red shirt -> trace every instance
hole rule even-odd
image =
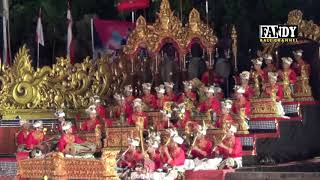
[[[259,78],[260,78],[262,82],[267,81],[268,77],[267,73],[261,69],[257,71],[255,69],[255,71],[251,73],[251,81],[254,82],[254,75],[257,74]]]
[[[222,128],[224,123],[228,122],[233,124],[236,123],[237,123],[232,117],[229,113],[227,114],[223,114],[218,120],[215,125],[217,128]]]
[[[217,73],[213,72],[212,73],[212,80],[214,84],[221,84],[223,82],[223,78],[218,75]],[[210,84],[209,83],[209,79],[210,73],[208,70],[206,71],[202,74],[201,79],[202,83],[204,83],[206,85]]]
[[[155,109],[157,108],[157,99],[155,95],[151,94],[146,94],[148,95],[144,95],[142,98],[142,101],[147,105],[152,108]]]
[[[231,137],[224,140],[223,143],[225,145],[230,148],[230,151],[227,150],[223,148],[219,147],[218,148],[219,152],[225,157],[223,158],[233,158],[242,157],[242,146],[240,137],[231,136]]]
[[[89,119],[84,122],[81,127],[81,130],[84,131],[91,131],[95,130],[98,125],[100,125],[100,123],[98,119],[97,118],[93,120]]]
[[[284,96],[283,93],[283,89],[282,85],[281,85],[277,83],[271,86],[267,86],[265,90],[265,94],[268,96],[271,96],[271,92],[274,87],[276,89],[277,101],[281,101],[282,100]]]
[[[218,115],[222,114],[221,113],[221,104],[219,100],[214,96],[212,97],[210,97],[209,100],[205,101],[201,103],[200,103],[199,107],[199,111],[203,113],[206,112],[211,109],[212,110]]]
[[[174,92],[170,92],[165,95],[168,100],[168,101],[177,102],[178,98]]]
[[[307,61],[302,60],[303,61],[299,61],[299,62],[294,64],[293,67],[294,70],[297,76],[301,76],[301,71],[303,66],[306,70],[307,75],[310,76],[310,71],[311,73],[310,69],[310,65],[307,63],[305,62]]]
[[[245,108],[245,115],[248,116],[251,114],[251,108],[250,101],[249,101],[244,97],[240,100],[237,99],[234,103],[233,102],[232,109],[233,113],[238,114],[240,113],[240,109],[243,108]]]
[[[58,144],[58,148],[60,152],[64,152],[66,145],[75,143],[76,144],[81,144],[85,142],[85,141],[80,138],[79,137],[75,135],[71,135],[63,134],[61,138],[59,140]]]
[[[98,115],[99,115],[100,118],[106,118],[106,110],[104,106],[102,105],[98,105],[97,107],[96,105],[96,110]]]
[[[289,69],[285,72],[288,72],[288,78],[290,82],[290,84],[295,84],[297,80],[297,77],[295,71],[290,68],[291,69]],[[283,80],[285,79],[284,75],[285,77],[284,71],[281,71],[279,74],[280,80],[284,81]]]
[[[274,64],[267,64],[267,66],[263,68],[263,72],[264,70],[267,75],[268,73],[269,72],[276,72],[277,70],[277,69]]]
[[[163,167],[163,163],[162,161],[160,152],[156,150],[155,153],[151,154],[150,153],[150,158],[155,164],[155,169],[159,169]]]
[[[202,139],[197,141],[196,143],[198,148],[201,149],[201,150],[206,152],[206,155],[204,155],[199,152],[195,150],[192,150],[191,153],[192,157],[201,159],[210,157],[212,149],[213,143],[209,140],[205,138]]]
[[[136,112],[134,113],[127,118],[127,122],[129,125],[136,126],[137,119],[140,117],[142,117],[144,121],[144,128],[147,129],[148,127],[148,122],[146,114],[143,112]]]
[[[19,145],[26,144],[28,135],[29,135],[29,131],[20,130],[19,133],[18,132],[16,139],[17,137],[16,142],[17,140],[17,145]]]
[[[133,112],[133,108],[132,105],[134,98],[134,96],[129,96],[125,98],[124,111],[125,109],[126,116],[130,116]]]
[[[135,168],[138,163],[142,163],[143,159],[143,155],[140,151],[136,150],[132,151],[128,151],[124,156],[123,160],[120,161],[119,164],[120,162],[120,167],[125,168],[123,167]]]
[[[185,154],[184,150],[180,147],[176,147],[172,148],[169,148],[169,152],[172,159],[173,160],[166,162],[170,165],[173,166],[180,166],[184,165],[185,159]]]
[[[169,97],[168,96],[164,96],[162,97],[157,99],[157,108],[158,110],[162,110],[163,108],[164,103],[169,101]]]
[[[28,149],[33,149],[34,147],[35,146],[41,144],[45,139],[45,134],[41,131],[31,131],[26,140],[26,145]]]
[[[245,98],[249,100],[250,99],[254,96],[254,92],[253,88],[249,85],[244,86],[246,87],[242,86],[245,88],[245,93],[243,94]]]

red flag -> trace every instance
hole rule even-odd
[[[71,64],[75,63],[74,62],[74,46],[72,34],[72,22],[73,24],[71,13],[69,2],[68,2],[67,19],[68,26],[67,37],[67,58],[70,59]]]
[[[149,0],[119,0],[118,5],[117,3],[117,7],[118,11],[131,11],[139,9],[143,9],[148,8],[150,4]]]

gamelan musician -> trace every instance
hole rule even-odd
[[[156,109],[157,107],[157,98],[152,94],[151,93],[151,84],[149,83],[144,83],[142,84],[143,90],[144,95],[142,97],[142,101],[147,105],[148,109],[149,110]]]
[[[252,87],[249,84],[250,76],[250,72],[248,71],[242,71],[244,72],[240,73],[241,86],[245,89],[245,93],[243,94],[247,100],[251,99],[254,95],[254,91]]]
[[[42,151],[43,151],[47,150],[44,148],[46,148],[44,144],[42,144],[45,140],[45,134],[43,130],[43,125],[42,121],[36,121],[33,125],[34,130],[30,132],[28,136],[26,141],[26,145],[27,149],[31,150],[38,149]]]
[[[232,116],[231,114],[232,106],[233,102],[231,101],[233,100],[227,99],[225,100],[221,103],[222,107],[222,113],[215,125],[218,128],[222,128],[225,123],[236,123],[236,122]]]
[[[166,102],[170,101],[169,100],[168,97],[165,96],[165,90],[164,85],[161,84],[160,86],[155,88],[155,89],[157,93],[157,108],[158,110],[162,110],[165,103]]]
[[[89,119],[84,122],[81,127],[81,130],[84,131],[93,131],[97,129],[95,128],[100,128],[100,122],[97,116],[96,106],[95,105],[91,105],[87,110],[86,108],[86,112],[89,114]]]
[[[130,115],[127,119],[127,123],[130,125],[132,125],[140,127],[143,125],[143,126],[146,130],[148,127],[148,122],[146,114],[143,112],[142,105],[143,102],[142,101],[140,98],[136,98],[133,102],[134,106],[134,113]]]
[[[20,126],[21,128],[17,134],[16,138],[16,142],[17,146],[18,146],[17,151],[18,152],[25,150],[27,141],[27,138],[30,132],[29,131],[29,122],[28,124],[27,120],[23,119],[19,116],[16,118],[19,119]]]
[[[56,111],[54,115],[56,116],[59,122],[58,127],[59,132],[62,132],[63,131],[62,128],[67,122],[65,119],[65,113],[61,110],[57,110],[59,111]],[[76,133],[77,131],[77,129],[75,125],[73,125],[72,128],[73,133]]]
[[[130,116],[133,112],[132,104],[134,99],[136,98],[133,95],[133,90],[131,85],[127,85],[126,87],[125,85],[125,91],[124,89],[125,97],[125,112],[126,116]]]
[[[198,130],[197,134],[194,139],[194,142],[191,147],[191,152],[190,152],[192,157],[195,158],[201,159],[206,158],[210,158],[213,144],[206,136],[207,130],[207,126],[205,125],[202,126],[198,125],[197,131]]]
[[[206,111],[211,110],[217,114],[215,115],[220,115],[221,113],[221,104],[217,97],[214,95],[215,91],[215,86],[211,86],[208,88],[206,88],[206,92],[207,100],[199,104],[198,108],[200,112],[208,112]]]
[[[140,146],[140,139],[138,138],[129,138],[129,146],[127,150],[122,154],[118,163],[118,166],[122,168],[126,168],[135,169],[138,164],[142,164],[143,162],[143,153],[136,148]]]
[[[310,73],[310,65],[302,58],[303,52],[303,50],[299,49],[300,50],[293,51],[294,57],[296,61],[296,62],[293,67],[297,75],[297,76],[301,76],[304,70],[305,75],[309,77]]]
[[[108,127],[112,126],[112,120],[108,118],[107,119],[106,113],[106,109],[101,102],[101,100],[99,96],[96,95],[93,97],[96,108],[96,111],[98,116]]]
[[[266,74],[269,72],[276,72],[277,70],[276,66],[273,64],[273,59],[271,54],[267,54],[263,57],[266,65],[267,66],[262,69],[264,70]]]
[[[164,82],[166,94],[167,99],[172,102],[177,102],[178,98],[174,92],[173,90],[174,84],[175,83],[169,82]]]

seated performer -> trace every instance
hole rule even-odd
[[[148,159],[152,161],[153,163],[153,165],[152,164],[152,163],[148,163],[148,165],[146,166],[144,167],[148,167],[148,172],[151,172],[157,169],[162,169],[163,167],[163,163],[161,159],[161,155],[159,151],[159,147],[161,139],[160,134],[161,133],[157,133],[153,132],[151,133],[150,133],[147,141],[148,145],[147,154],[148,152]],[[151,166],[155,166],[153,167]]]
[[[242,167],[242,146],[240,137],[236,137],[235,134],[237,132],[237,128],[236,125],[232,124],[228,124],[227,127],[227,131],[226,136],[222,141],[221,143],[217,145],[218,147],[216,151],[218,154],[222,155],[224,160],[220,163],[219,168],[219,169],[232,168],[238,168]]]
[[[302,58],[303,52],[304,51],[300,49],[296,51],[293,51],[294,57],[294,58],[296,61],[293,66],[293,68],[295,71],[297,75],[297,76],[301,76],[302,72],[302,70],[304,70],[306,74],[306,76],[310,77],[310,65]]]
[[[192,83],[188,81],[184,81],[183,83],[184,87],[184,92],[180,97],[179,103],[180,102],[184,102],[188,99],[192,101],[193,102],[197,101],[196,100],[196,93],[193,92],[192,89],[193,88]]]
[[[279,71],[279,77],[281,81],[286,81],[287,78],[288,80],[290,84],[290,85],[294,85],[296,83],[297,79],[295,71],[291,68],[291,65],[293,61],[292,58],[288,57],[283,57],[282,59],[281,57],[283,70],[281,71]]]
[[[249,84],[250,76],[250,72],[246,71],[242,71],[244,72],[240,73],[241,85],[245,90],[245,93],[243,94],[247,100],[251,99],[254,95],[254,91],[252,87]]]
[[[142,100],[146,106],[147,106],[148,110],[153,110],[157,108],[157,98],[152,94],[151,93],[151,84],[149,83],[144,83],[142,84],[143,90],[144,95],[142,96]]]
[[[206,138],[207,128],[205,125],[203,126],[198,125],[198,130],[194,144],[195,145],[191,147],[191,154],[193,158],[203,159],[204,158],[209,158],[211,157],[212,145],[213,147],[212,141]]]
[[[163,94],[165,94],[165,90],[164,85],[160,85],[160,86],[155,88],[155,89],[157,93],[157,108],[158,110],[162,110],[165,102],[169,101],[167,97]]]
[[[57,117],[59,122],[58,127],[58,131],[61,132],[62,132],[62,128],[66,123],[65,117],[65,113],[61,110],[59,110],[53,114]],[[75,125],[73,125],[72,128],[73,133],[76,133],[77,131],[77,129]]]
[[[125,114],[125,100],[124,96],[119,94],[115,94],[114,97],[115,101],[116,99],[116,104],[113,106],[112,111],[112,118],[116,120],[120,119],[121,114]]]
[[[176,102],[178,99],[176,95],[173,90],[174,84],[175,83],[169,82],[164,82],[166,94],[166,96],[168,100],[169,101]]]
[[[106,109],[101,102],[101,100],[99,96],[95,95],[94,97],[94,101],[96,108],[97,115],[98,115],[100,119],[104,121],[107,127],[111,127],[112,125],[112,120],[109,118],[107,118],[106,111]]]
[[[35,130],[31,131],[28,136],[26,140],[26,145],[27,149],[31,150],[38,149],[42,151],[45,151],[45,145],[41,144],[44,142],[45,138],[45,133],[43,131],[43,125],[42,121],[36,121],[33,125],[33,126]]]
[[[214,96],[220,101],[222,101],[224,98],[224,93],[220,86],[216,85],[215,84]]]
[[[98,118],[97,119],[97,115],[96,106],[95,105],[91,105],[87,110],[86,108],[86,111],[89,115],[89,119],[84,122],[81,126],[81,130],[84,131],[93,131],[97,129],[95,128],[100,128],[100,122]]]
[[[180,167],[184,165],[185,159],[185,153],[183,149],[178,145],[180,145],[184,142],[183,138],[179,136],[177,131],[169,128],[170,134],[169,144],[162,145],[159,152],[163,154],[163,160],[164,162],[172,167]]]
[[[72,127],[72,123],[70,122],[66,122],[62,127],[63,134],[60,139],[58,143],[58,150],[61,152],[65,154],[74,155],[83,155],[95,153],[96,147],[93,143],[87,143],[83,140],[78,137],[78,136],[73,134]]]
[[[259,97],[261,94],[261,87],[263,83],[267,81],[267,75],[261,68],[263,60],[262,58],[256,58],[258,59],[253,59],[252,62],[254,65],[254,69],[251,73],[251,81],[253,82],[254,86],[254,96],[255,96]]]
[[[134,105],[134,110],[133,114],[130,115],[127,119],[127,123],[130,125],[141,127],[143,124],[143,126],[146,130],[148,127],[148,122],[146,114],[143,112],[142,107],[142,103],[143,103],[141,99],[140,98],[136,98],[133,103]]]
[[[18,147],[17,150],[17,152],[20,152],[26,149],[26,146],[27,138],[30,132],[29,129],[29,123],[24,119],[23,119],[19,116],[16,118],[19,119],[20,125],[21,128],[17,134],[16,139],[16,143]]]
[[[235,97],[236,99],[232,105],[232,111],[234,114],[239,115],[240,113],[240,109],[243,108],[245,109],[245,113],[246,117],[249,117],[251,113],[251,110],[250,101],[248,101],[244,95],[245,93],[245,89],[241,86],[237,86],[237,84],[234,88],[235,92]]]
[[[133,112],[132,104],[134,99],[136,98],[131,94],[133,94],[133,90],[131,85],[127,85],[126,87],[125,85],[125,91],[124,89],[125,97],[125,113],[127,117],[131,115]]]
[[[274,65],[272,61],[273,61],[272,55],[270,54],[266,54],[264,57],[265,63],[266,65],[267,66],[262,69],[264,70],[266,74],[269,72],[276,72],[277,70],[276,66]]]
[[[233,104],[232,100],[226,99],[228,100],[226,100],[221,103],[222,107],[222,113],[218,120],[215,124],[215,125],[217,128],[221,128],[225,125],[223,124],[230,123],[236,123],[236,122],[231,115],[232,105]]]
[[[199,104],[198,109],[199,111],[203,113],[208,111],[209,110],[213,111],[214,112],[219,116],[221,113],[221,106],[220,102],[216,96],[214,95],[215,91],[215,87],[213,86],[208,87],[210,88],[206,88],[206,92],[207,100]]]
[[[130,137],[129,142],[129,146],[127,150],[121,155],[120,160],[118,164],[119,167],[124,168],[135,169],[138,164],[142,164],[143,162],[143,154],[136,148],[140,146],[140,140],[137,138],[131,139]]]
[[[278,111],[278,115],[283,116],[284,116],[285,113],[282,105],[281,102],[284,96],[283,94],[283,90],[282,85],[280,85],[277,81],[278,74],[276,73],[269,72],[268,74],[269,80],[269,85],[265,87],[264,92],[266,96],[271,98],[272,100],[276,102],[277,107]]]

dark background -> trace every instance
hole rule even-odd
[[[320,20],[320,15],[319,11],[320,5],[320,0],[209,0],[209,21],[211,25],[217,33],[219,39],[228,44],[229,41],[224,41],[230,34],[232,24],[235,24],[238,32],[239,52],[239,70],[248,69],[249,65],[250,54],[247,50],[252,49],[251,53],[255,53],[259,47],[258,40],[258,24],[281,24],[286,22],[289,11],[296,9],[300,9],[304,14],[304,19],[312,20],[319,24]],[[30,48],[33,59],[36,59],[36,51],[35,34],[38,12],[39,8],[42,7],[42,22],[44,31],[45,47],[41,47],[41,51],[40,55],[41,59],[40,65],[49,65],[55,62],[55,57],[66,55],[66,40],[67,24],[66,20],[67,0],[9,0],[10,16],[10,27],[12,54],[13,56],[24,43]],[[90,17],[97,16],[104,19],[110,19],[131,20],[131,16],[130,12],[124,13],[118,13],[115,7],[116,0],[71,0],[72,15],[74,22],[73,30],[76,42],[76,62],[81,62],[84,57],[92,55],[91,48]],[[205,0],[182,0],[183,4],[183,20],[185,24],[189,13],[193,7],[199,10],[202,16],[202,20],[206,22],[205,13]],[[152,0],[150,9],[136,11],[138,15],[144,15],[149,22],[154,22],[155,17],[155,13],[159,8],[160,0]],[[171,7],[178,17],[180,10],[180,0],[170,0]],[[0,49],[3,48],[1,43]],[[226,46],[223,42],[222,46]]]

